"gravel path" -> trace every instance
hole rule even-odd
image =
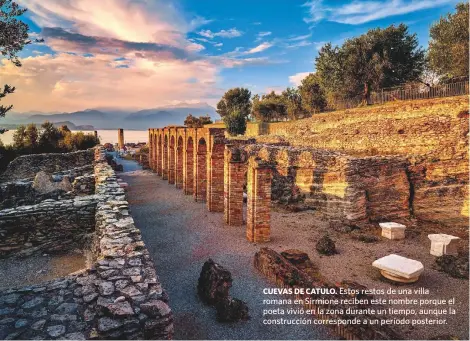
[[[229,227],[223,223],[223,213],[209,213],[203,204],[194,202],[191,196],[186,196],[179,190],[149,171],[122,172],[122,176],[130,185],[128,194],[133,216],[156,263],[157,272],[170,295],[170,304],[176,315],[176,338],[241,339],[312,339],[333,338],[325,329],[311,326],[283,326],[279,328],[261,326],[262,304],[261,288],[273,285],[265,281],[254,269],[252,263],[254,254],[261,246],[248,243],[245,237],[245,226]],[[430,294],[415,298],[444,299],[455,298],[457,315],[448,317],[446,325],[430,325],[396,328],[410,339],[427,339],[434,337],[456,336],[460,339],[468,339],[469,332],[468,325],[469,303],[468,280],[454,278],[437,270],[435,264],[435,257],[429,254],[430,243],[426,234],[441,231],[430,225],[423,224],[417,229],[410,230],[405,240],[395,241],[380,238],[380,230],[367,232],[378,236],[378,242],[364,243],[353,238],[351,234],[332,230],[324,219],[314,211],[292,213],[273,208],[271,218],[271,242],[261,245],[280,251],[295,248],[306,252],[325,278],[336,283],[342,280],[353,280],[370,288],[385,289],[403,287],[413,289],[422,287],[430,290]],[[198,276],[202,265],[210,257],[232,271],[233,281],[232,295],[248,302],[253,319],[245,324],[226,325],[216,323],[214,310],[201,304],[195,295]],[[371,266],[373,261],[391,253],[395,253],[423,262],[425,270],[417,283],[399,286],[384,280],[376,269]],[[330,257],[320,256],[315,249],[315,244],[326,232],[335,241],[338,254]],[[136,168],[123,160],[124,170]],[[468,239],[463,237],[462,241],[468,250]],[[420,308],[436,308],[431,304]],[[395,308],[406,308],[395,304]]]
[[[181,191],[170,185],[151,172],[139,170],[120,174],[121,178],[130,184],[128,198],[136,225],[140,228],[147,247],[155,262],[159,277],[170,297],[170,305],[175,315],[175,339],[327,339],[334,338],[325,328],[313,326],[267,326],[262,324],[263,295],[261,289],[273,286],[257,273],[252,264],[254,254],[260,247],[249,243],[245,240],[244,227],[229,227],[222,224],[224,214],[208,212],[203,204],[194,202],[191,196],[185,196]],[[215,309],[204,305],[198,298],[196,292],[197,281],[203,264],[209,257],[231,271],[233,279],[232,295],[247,302],[250,310],[251,320],[245,322],[226,324],[216,322]],[[121,160],[124,166],[124,171],[128,170],[128,162]]]

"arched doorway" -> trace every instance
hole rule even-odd
[[[176,176],[175,183],[177,188],[182,188],[183,186],[183,140],[182,136],[179,136],[177,144],[176,153]]]
[[[168,136],[166,135],[164,136],[163,151],[163,155],[162,174],[162,178],[164,179],[168,179]]]
[[[194,197],[195,201],[202,201],[202,202],[206,200],[207,186],[207,162],[206,158],[207,154],[207,146],[206,142],[204,138],[200,138],[197,145],[197,149],[195,161],[196,161],[195,170],[196,172],[195,177],[193,197]]]
[[[161,176],[162,174],[162,162],[163,164],[162,155],[162,140],[160,134],[161,133],[157,133],[159,134],[157,138],[156,157],[156,168],[157,174]]]
[[[184,194],[189,195],[193,194],[194,178],[194,147],[193,138],[189,137],[187,141],[186,149],[185,162],[184,174],[183,185]]]
[[[170,184],[175,184],[175,137],[171,135],[170,140],[169,152],[169,156],[168,171],[169,169],[168,179]]]

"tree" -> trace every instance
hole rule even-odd
[[[222,98],[217,105],[217,113],[223,118],[227,115],[231,114],[235,111],[239,112],[246,117],[250,116],[251,108],[251,103],[250,99],[251,97],[251,93],[248,89],[242,88],[232,88],[225,93]]]
[[[301,81],[301,85],[299,87],[299,91],[301,99],[302,106],[307,113],[313,114],[322,111],[326,108],[327,104],[325,95],[324,91],[320,85],[320,80],[316,74],[311,73]]]
[[[292,88],[288,87],[287,89],[282,92],[283,101],[286,105],[288,119],[294,120],[303,116],[304,112],[302,105],[302,98],[300,92],[298,88]]]
[[[419,48],[416,34],[409,34],[407,25],[401,24],[397,26],[390,26],[384,29],[379,28],[370,30],[365,34],[348,40],[340,47],[332,47],[330,43],[322,47],[316,60],[316,68],[321,86],[326,90],[328,97],[339,98],[354,98],[361,94],[364,103],[370,104],[370,95],[372,91],[377,91],[381,88],[391,87],[418,80],[425,66],[426,59],[423,49]]]
[[[272,92],[261,96],[261,99],[258,94],[253,97],[252,115],[257,121],[264,122],[275,121],[283,119],[287,117],[287,107],[282,96],[276,94],[273,90]]]
[[[24,48],[24,46],[32,42],[28,38],[28,30],[29,28],[27,24],[17,19],[20,16],[27,10],[19,7],[17,3],[16,3],[11,0],[0,0],[0,54],[12,62],[15,66],[20,67],[21,63],[16,55]],[[15,87],[5,84],[2,91],[0,88],[0,101],[9,94],[14,93]],[[0,117],[4,117],[7,112],[12,109],[13,105],[4,106],[0,104]]]
[[[39,133],[37,128],[35,124],[31,123],[32,124],[27,125],[25,132],[26,135],[25,146],[32,152],[36,150],[38,146],[39,138]]]
[[[204,126],[205,124],[209,124],[213,123],[209,115],[204,116],[196,117],[190,114],[185,118],[184,125],[191,128],[200,128]]]
[[[428,57],[431,69],[444,79],[449,79],[464,76],[468,76],[469,72],[469,29],[468,25],[469,19],[469,2],[465,3],[458,3],[456,6],[456,13],[441,17],[439,21],[431,26],[430,31],[430,37]]]
[[[240,111],[234,111],[230,113],[225,115],[224,114],[223,120],[225,124],[226,128],[228,132],[231,136],[241,135],[245,133],[246,129],[246,115]]]
[[[39,146],[42,152],[51,153],[49,152],[54,152],[59,150],[59,142],[62,136],[59,130],[51,122],[45,121],[41,126],[42,130],[41,135],[39,139]]]
[[[26,127],[23,125],[19,125],[21,126],[18,126],[14,134],[13,135],[13,144],[15,149],[21,150],[25,148],[26,132]]]

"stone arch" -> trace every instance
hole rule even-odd
[[[163,161],[162,148],[162,142],[161,133],[158,129],[157,132],[157,138],[156,157],[156,168],[157,174],[161,176],[162,174],[162,165]]]
[[[194,168],[195,172],[195,176],[193,196],[196,201],[205,201],[207,192],[207,144],[205,138],[201,136],[197,143],[197,149],[195,157],[195,163]]]
[[[168,165],[168,180],[170,184],[175,184],[175,144],[176,144],[174,135],[171,135],[170,138],[169,148]]]
[[[184,173],[183,186],[184,194],[189,195],[193,194],[194,178],[194,144],[193,139],[190,135],[187,140],[186,145],[186,152],[184,156],[185,158],[185,169]]]
[[[175,184],[177,188],[182,188],[183,186],[183,150],[184,146],[183,137],[179,136],[177,141],[176,152],[176,173]]]
[[[162,173],[162,178],[164,179],[168,179],[168,136],[167,134],[164,135],[163,148],[163,154]]]

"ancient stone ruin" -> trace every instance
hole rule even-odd
[[[0,339],[31,339],[39,337],[45,339],[170,339],[173,334],[173,319],[167,296],[158,280],[153,263],[130,214],[124,191],[118,182],[115,173],[106,161],[104,150],[100,147],[82,152],[63,154],[47,154],[24,156],[13,161],[1,178],[11,180],[0,185],[1,204],[0,217],[0,257],[25,257],[23,262],[28,262],[28,256],[35,257],[44,253],[69,252],[75,248],[86,249],[90,256],[89,266],[73,274],[24,287],[14,287],[0,290]],[[68,179],[71,185],[65,189],[63,179]]]

